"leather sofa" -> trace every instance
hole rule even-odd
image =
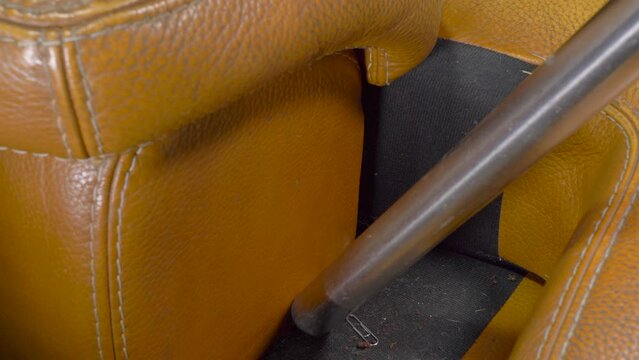
[[[540,64],[606,3],[602,0],[558,1],[401,0],[307,1],[119,0],[0,0],[0,354],[7,358],[112,359],[248,359],[260,357],[275,335],[294,297],[355,238],[364,123],[361,101],[362,82],[384,87],[425,60],[438,37],[491,50],[533,64]],[[637,141],[639,92],[636,84],[581,130],[504,191],[499,222],[498,256],[530,272],[466,353],[467,358],[568,358],[633,358],[638,352],[636,294],[639,214],[635,206],[639,183]]]

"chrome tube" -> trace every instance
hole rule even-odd
[[[550,150],[571,135],[633,82],[639,78],[639,0],[612,0],[607,6],[517,88],[506,100],[486,117],[471,133],[349,246],[341,256],[301,293],[294,300],[291,311],[296,325],[304,332],[315,335],[327,332],[370,296],[406,270],[454,230],[493,199],[512,181],[518,177]]]

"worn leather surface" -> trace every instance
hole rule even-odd
[[[639,180],[637,173],[637,118],[630,109],[617,105],[616,118],[623,129],[625,140],[625,157],[621,169],[613,172],[618,179],[609,193],[608,202],[602,204],[583,217],[568,246],[552,273],[543,297],[534,314],[533,319],[519,340],[513,356],[520,358],[554,358],[558,357],[577,358],[631,358],[636,356],[638,348],[636,344],[637,308],[633,289],[637,272],[635,268],[636,261],[630,238],[634,238],[636,234],[633,230],[639,218],[633,215]]]
[[[608,0],[492,0],[488,2],[480,0],[445,0],[443,6],[440,36],[446,38],[495,50],[531,63],[539,63],[552,54],[573,34],[601,8],[606,4]]]
[[[605,207],[617,182],[618,175],[622,170],[626,156],[625,131],[608,111],[598,116],[536,164],[530,171],[507,187],[503,194],[499,230],[499,255],[512,261],[546,280],[550,278],[557,263],[579,224],[586,215]]]
[[[0,287],[0,355],[10,358],[155,359],[191,359],[195,358],[240,359],[256,358],[267,344],[286,313],[292,298],[354,238],[358,181],[364,123],[359,102],[360,72],[352,54],[337,54],[318,61],[189,126],[119,155],[75,160],[2,148],[0,152]]]
[[[369,82],[380,85],[387,84],[423,60],[434,44],[439,21],[440,0],[400,0],[299,2],[295,1],[268,2],[247,0],[229,2],[212,0],[165,0],[146,2],[138,1],[112,9],[108,11],[98,9],[105,4],[99,1],[83,6],[81,12],[94,12],[89,18],[80,14],[70,22],[54,23],[50,14],[37,16],[36,24],[17,15],[10,17],[11,24],[0,25],[0,53],[11,53],[0,68],[34,79],[18,89],[26,89],[48,106],[37,106],[43,114],[34,120],[27,112],[12,112],[7,121],[17,124],[32,121],[49,130],[42,142],[32,143],[15,129],[5,135],[13,139],[14,146],[25,150],[65,156],[69,152],[60,145],[62,137],[77,137],[77,149],[70,143],[72,154],[98,155],[123,151],[143,142],[152,140],[220,109],[242,96],[314,60],[343,49],[366,48],[366,66]],[[16,108],[34,106],[31,99],[9,88],[6,94]],[[63,81],[61,91],[56,91],[53,99],[44,96],[49,92],[46,72]],[[39,53],[42,47],[59,54],[44,59]],[[79,131],[70,135],[68,127]],[[48,63],[48,71],[44,70],[43,63]]]
[[[503,359],[508,358],[516,342],[519,335],[527,324],[531,316],[536,303],[543,290],[543,285],[529,277],[525,277],[502,307],[497,313],[475,341],[472,346],[464,356],[464,360],[479,359]]]
[[[119,358],[232,359],[257,357],[274,333],[294,294],[310,281],[354,238],[363,122],[360,101],[360,71],[352,54],[338,51],[364,47],[367,81],[384,86],[423,60],[435,42],[440,10],[440,0],[302,1],[133,0],[0,0],[0,197],[1,231],[0,355],[12,358]]]
[[[59,26],[70,25],[85,21],[134,5],[144,1],[138,0],[0,0],[0,20],[11,22],[17,22],[31,26]]]
[[[524,264],[549,280],[531,321],[519,339],[512,358],[634,358],[637,353],[637,308],[633,288],[636,281],[636,253],[632,236],[638,220],[634,207],[639,177],[636,172],[637,136],[636,126],[639,121],[639,86],[635,83],[582,131],[549,155],[526,175],[504,192],[500,233],[500,255],[514,262]],[[537,64],[541,63],[605,4],[606,0],[555,1],[505,1],[449,0],[444,3],[441,36],[494,50]]]
[[[115,177],[118,191],[112,193],[109,221],[111,309],[116,355],[123,358],[234,359],[256,358],[267,344],[287,312],[292,298],[343,250],[355,235],[358,179],[363,133],[363,121],[359,105],[359,73],[356,65],[346,58],[337,55],[316,64],[311,68],[239,102],[235,105],[158,142],[144,145],[119,160]]]
[[[72,150],[77,146],[77,136],[72,135],[72,130],[64,121],[69,119],[69,113],[64,117],[66,107],[58,101],[55,86],[56,82],[56,72],[48,65],[55,63],[56,53],[55,49],[36,46],[29,48],[18,47],[14,45],[0,42],[0,146],[18,149],[49,153],[67,157],[81,154]],[[0,33],[4,25],[0,23]]]
[[[94,359],[111,357],[111,337],[108,308],[106,244],[104,240],[106,209],[114,159],[71,160],[3,149],[0,152],[0,251],[0,357],[7,359]],[[100,348],[103,356],[98,354]]]

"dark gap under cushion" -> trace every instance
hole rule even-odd
[[[289,318],[264,359],[272,360],[316,360],[333,359],[338,360],[357,359],[378,360],[395,359],[399,360],[420,359],[457,359],[462,357],[522,279],[520,275],[498,266],[447,250],[435,249],[409,271],[359,308],[354,314],[379,338],[379,346],[361,350],[356,346],[361,340],[347,324],[343,323],[326,336],[317,338],[306,335],[296,329]]]
[[[528,75],[521,70],[530,71],[534,66],[513,58],[481,48],[445,40],[440,40],[430,57],[418,67],[387,87],[365,86],[363,97],[365,116],[365,142],[361,178],[358,223],[358,233],[364,230],[432,167]],[[498,250],[498,233],[501,198],[499,197],[443,242],[441,246],[463,253],[490,261],[500,261]]]
[[[345,323],[323,338],[306,336],[294,327],[288,318],[264,358],[289,360],[308,359],[458,359],[464,354],[519,284],[525,272],[501,260],[498,253],[498,232],[501,201],[499,197],[459,229],[406,273],[354,312],[381,340],[377,347],[362,350],[357,348],[359,338]],[[534,66],[489,50],[445,40],[440,40],[431,56],[420,66],[386,88],[365,86],[363,102],[366,119],[364,154],[361,180],[358,233],[364,230],[426,172],[528,75],[522,71],[531,71]]]

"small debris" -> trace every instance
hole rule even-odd
[[[357,343],[357,348],[360,349],[366,349],[372,346],[367,342],[365,341],[360,341],[358,342]]]
[[[397,342],[392,342],[392,344],[391,342],[389,346],[391,350],[392,349],[397,345]]]
[[[476,312],[481,312],[486,311],[486,308],[479,308],[481,309],[476,309],[475,312],[478,313]]]
[[[508,280],[511,281],[515,281],[517,280],[517,276],[513,274],[509,274],[507,277]]]

